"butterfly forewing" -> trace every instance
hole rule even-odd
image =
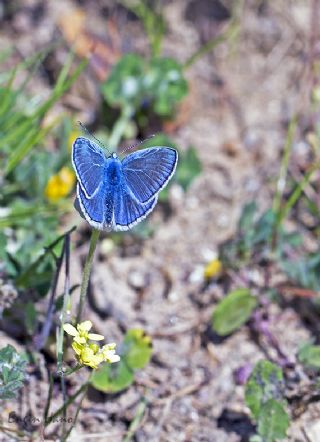
[[[178,155],[174,149],[166,147],[157,147],[146,149],[130,154],[121,162],[115,153],[107,158],[101,148],[86,138],[78,137],[73,145],[72,160],[78,179],[77,192],[78,200],[82,213],[91,226],[101,230],[128,230],[147,216],[155,206],[158,194],[165,186],[175,171]]]
[[[101,148],[86,138],[78,137],[73,144],[72,157],[72,161],[77,175],[78,181],[87,199],[91,199],[98,192],[103,180],[103,171],[106,158]]]
[[[145,204],[152,200],[166,185],[173,174],[175,170],[178,158],[177,150],[166,147],[155,147],[135,152],[123,159],[122,164],[123,173],[126,182],[129,188],[138,202]]]

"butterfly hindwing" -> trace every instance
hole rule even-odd
[[[153,210],[157,201],[157,196],[146,204],[142,204],[137,201],[133,196],[129,189],[124,187],[116,193],[114,203],[114,216],[115,230],[127,230],[129,229],[142,220]]]
[[[79,137],[74,141],[72,152],[72,161],[77,175],[78,181],[84,194],[87,199],[91,199],[98,192],[103,181],[103,174],[106,158],[103,151],[96,144],[85,138]]]
[[[144,149],[133,153],[124,158],[122,162],[123,175],[130,190],[138,201],[143,204],[150,202],[166,185],[173,174],[175,170],[178,158],[177,150],[166,147],[154,147],[152,148]]]
[[[89,224],[98,229],[101,230],[104,228],[105,212],[104,200],[101,189],[93,198],[87,198],[79,183],[77,185],[77,195],[82,214],[89,223]]]

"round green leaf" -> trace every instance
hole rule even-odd
[[[94,371],[90,379],[90,384],[96,389],[105,393],[116,393],[123,390],[131,385],[134,379],[133,371],[127,366],[125,362],[120,360],[120,362],[112,364],[104,364]]]
[[[124,339],[122,352],[122,356],[125,360],[127,365],[133,370],[141,369],[146,366],[149,362],[152,354],[152,342],[150,337],[146,335],[142,329],[130,329],[127,333]]]
[[[248,289],[237,289],[226,296],[217,306],[213,313],[212,320],[212,326],[214,331],[221,336],[225,336],[236,330],[248,320],[252,312],[255,308],[257,304],[257,299],[252,295]]]

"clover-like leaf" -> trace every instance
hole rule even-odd
[[[266,360],[262,360],[257,363],[246,385],[245,396],[245,400],[246,404],[250,409],[253,416],[258,419],[262,405],[271,399],[277,400],[284,403],[283,396],[283,389],[284,387],[282,370],[276,365]]]
[[[223,300],[219,302],[213,313],[212,320],[212,327],[215,332],[221,336],[225,336],[236,330],[247,321],[250,317],[257,304],[257,300],[256,297],[252,296],[249,290],[245,288],[235,290],[227,295]]]
[[[106,82],[102,86],[102,92],[107,102],[112,106],[124,107],[130,105],[132,109],[136,112],[145,106],[152,108],[155,113],[161,116],[167,116],[173,113],[175,104],[181,100],[187,93],[188,89],[188,85],[186,80],[183,75],[182,67],[178,62],[171,58],[165,57],[159,57],[148,60],[144,60],[140,55],[131,53],[123,56],[118,63],[114,66],[110,75]]]
[[[17,353],[14,347],[10,345],[8,345],[0,350],[0,399],[5,399],[14,398],[18,389],[22,387],[25,376],[25,367],[27,362],[25,356]]]
[[[289,417],[282,404],[274,399],[270,399],[261,406],[258,422],[258,432],[265,442],[275,442],[281,439],[286,438],[286,434],[289,427]]]

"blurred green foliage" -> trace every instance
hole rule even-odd
[[[272,209],[267,209],[264,213],[259,214],[256,202],[252,202],[245,205],[239,220],[236,233],[232,239],[222,244],[220,248],[220,257],[225,266],[238,269],[244,265],[253,262],[258,262],[262,259],[279,260],[283,258],[288,247],[296,247],[301,244],[302,238],[300,234],[295,232],[286,232],[282,223],[277,230],[275,230],[276,220],[276,216]]]
[[[1,251],[0,258],[4,263],[5,277],[15,280],[41,255],[44,247],[56,237],[60,215],[67,210],[67,205],[62,201],[55,204],[49,202],[46,196],[46,188],[49,178],[59,171],[61,167],[69,161],[69,152],[63,148],[53,152],[43,148],[46,138],[58,125],[62,136],[66,135],[60,117],[49,124],[45,119],[50,110],[75,81],[87,63],[82,61],[74,70],[72,67],[74,58],[71,53],[63,67],[47,100],[30,99],[27,87],[30,80],[49,50],[46,50],[17,65],[0,78],[0,171],[1,190],[0,195],[0,226],[2,230],[0,234]],[[18,285],[23,288],[32,287],[44,292],[49,288],[54,263],[49,258],[39,262],[31,278]],[[6,57],[1,62],[9,61]]]
[[[298,354],[298,358],[301,363],[305,366],[313,369],[320,370],[320,347],[319,345],[315,345],[311,342],[307,342],[300,347]]]
[[[181,65],[173,59],[166,57],[162,57],[148,60],[134,53],[123,56],[118,63],[114,66],[110,75],[106,81],[102,86],[102,94],[110,106],[119,108],[130,107],[134,114],[138,113],[141,109],[148,108],[158,115],[163,117],[172,115],[176,104],[187,94],[188,88],[187,82],[184,78]]]
[[[160,6],[161,2],[154,2],[150,5],[144,0],[121,0],[122,4],[139,18],[143,24],[150,46],[151,53],[152,57],[156,57],[160,54],[162,41],[165,31],[165,23]]]
[[[297,255],[295,259],[291,258],[282,259],[281,264],[282,268],[286,273],[291,280],[298,284],[302,287],[310,289],[316,292],[320,292],[320,250],[317,252],[305,255]]]

